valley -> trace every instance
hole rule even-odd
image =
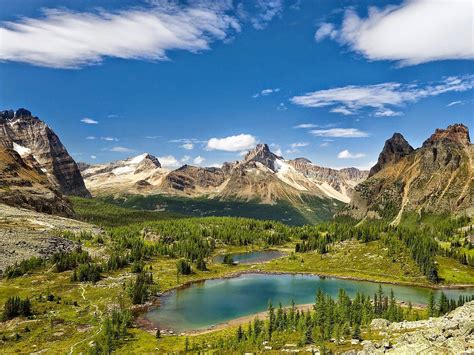
[[[395,325],[402,321],[428,322],[427,317],[443,317],[471,306],[474,293],[474,250],[472,246],[472,168],[472,150],[467,127],[458,124],[436,132],[418,149],[411,148],[400,134],[388,139],[375,167],[368,172],[352,168],[338,170],[316,166],[304,158],[289,160],[273,153],[267,144],[258,144],[239,161],[224,164],[219,169],[185,165],[172,171],[162,167],[159,159],[147,153],[119,161],[95,165],[74,162],[52,130],[26,110],[4,111],[1,164],[0,248],[2,252],[0,298],[3,311],[0,324],[1,352],[65,352],[74,353],[217,351],[314,350],[340,352],[372,346],[390,351],[406,334],[398,329],[382,335],[373,327],[384,318]],[[18,124],[40,132],[41,145],[10,128]],[[469,343],[468,335],[458,334],[458,346]]]

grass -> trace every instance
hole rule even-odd
[[[385,250],[379,241],[370,242],[366,244],[355,241],[347,241],[334,246],[329,253],[322,255],[315,252],[300,254],[272,261],[261,266],[261,270],[279,272],[298,272],[313,273],[330,276],[345,277],[381,282],[394,282],[402,284],[407,284],[428,285],[429,283],[425,276],[420,272],[418,267],[408,255],[404,256],[399,260],[389,261]]]
[[[467,265],[464,265],[453,259],[445,257],[439,256],[436,259],[438,263],[439,267],[439,275],[442,280],[444,284],[457,284],[470,285],[474,284],[474,268]]]

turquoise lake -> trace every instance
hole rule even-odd
[[[144,317],[160,328],[172,329],[176,331],[186,331],[207,328],[237,318],[265,311],[270,299],[276,307],[280,301],[285,306],[290,305],[292,299],[298,304],[314,303],[316,293],[319,289],[336,298],[339,289],[343,287],[350,296],[354,296],[357,292],[361,292],[372,297],[378,288],[378,283],[332,278],[323,278],[311,275],[273,274],[262,274],[250,273],[231,278],[211,280],[193,283],[184,288],[173,290],[161,296],[161,306],[146,313]],[[425,288],[382,284],[383,292],[388,295],[392,288],[398,301],[410,301],[414,304],[426,304],[431,289]],[[469,296],[474,294],[474,288],[468,289],[448,289],[443,291],[448,297],[457,299],[461,295]],[[435,294],[439,295],[440,290],[436,290]]]
[[[283,256],[284,254],[282,252],[275,250],[263,250],[261,251],[257,251],[237,253],[226,254],[231,256],[234,262],[241,264],[245,264],[260,263],[272,260]],[[224,255],[219,255],[214,258],[214,262],[222,263]]]

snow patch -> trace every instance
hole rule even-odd
[[[144,154],[137,156],[133,158],[128,162],[131,164],[138,164],[144,160],[147,155],[147,153],[144,153]]]
[[[303,191],[307,191],[307,188],[297,183],[295,178],[298,178],[299,173],[291,166],[284,161],[277,158],[274,163],[275,168],[277,172],[276,174],[278,178],[282,181],[298,190]]]
[[[23,157],[28,155],[31,154],[31,150],[30,149],[20,145],[16,143],[13,143],[13,148],[19,155]]]
[[[125,174],[132,173],[135,171],[134,167],[130,166],[125,166],[123,167],[119,167],[112,170],[112,173],[115,175],[121,175]]]

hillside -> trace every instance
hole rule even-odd
[[[401,135],[395,135],[387,141],[376,166],[371,171],[371,175],[368,179],[357,186],[352,200],[346,212],[359,219],[366,216],[374,218],[386,218],[398,225],[403,214],[407,212],[425,213],[463,213],[472,209],[474,192],[474,148],[470,140],[468,128],[461,124],[455,124],[443,129],[437,129],[435,133],[423,143],[422,147],[415,150],[411,148]]]

